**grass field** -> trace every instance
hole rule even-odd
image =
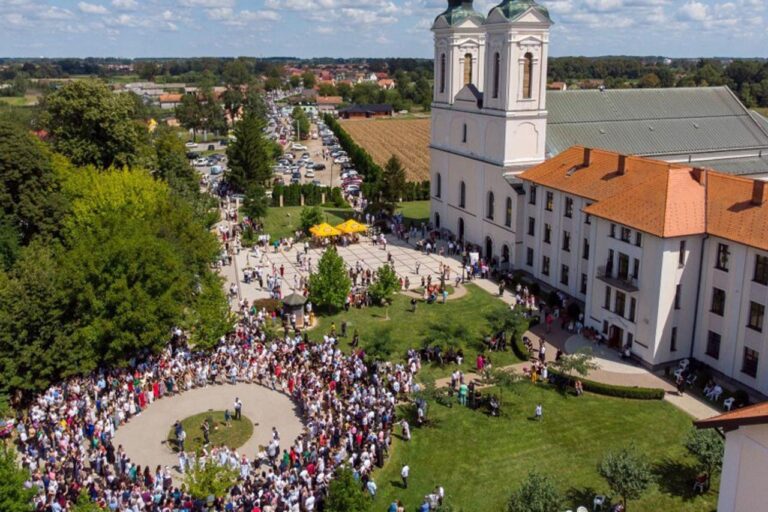
[[[768,108],[755,108],[754,110],[761,114],[762,115],[768,117]]]
[[[430,305],[420,302],[415,313],[411,312],[410,298],[400,294],[396,295],[391,306],[387,308],[379,307],[356,309],[330,316],[319,316],[319,326],[310,331],[310,338],[314,340],[319,339],[330,331],[331,323],[335,323],[338,332],[342,321],[347,320],[347,337],[341,339],[341,346],[348,350],[355,330],[359,331],[361,347],[367,348],[382,330],[390,330],[391,338],[391,360],[403,360],[409,348],[420,348],[430,326],[436,324],[460,324],[466,327],[469,342],[463,345],[465,360],[462,366],[463,371],[467,372],[474,368],[477,353],[483,349],[482,342],[484,336],[492,332],[486,317],[490,312],[507,311],[507,306],[495,297],[470,284],[467,288],[467,295],[459,299]],[[492,363],[497,366],[502,366],[520,362],[511,351],[490,353]],[[448,375],[456,368],[455,364],[442,367],[425,365],[420,374],[437,378]]]
[[[395,439],[390,461],[373,476],[379,489],[373,510],[384,510],[395,499],[401,499],[407,510],[416,510],[425,496],[438,485],[443,486],[453,511],[503,511],[510,493],[517,488],[530,470],[535,469],[553,478],[566,499],[560,510],[575,509],[581,504],[591,510],[594,494],[610,494],[610,489],[597,472],[596,466],[607,451],[624,447],[631,441],[652,463],[655,482],[642,498],[628,503],[628,510],[635,512],[647,511],[708,512],[715,510],[717,482],[713,482],[712,491],[702,496],[693,495],[692,486],[696,470],[682,443],[692,421],[689,417],[664,401],[637,401],[586,394],[581,397],[565,397],[548,387],[519,383],[511,390],[505,390],[501,417],[497,418],[456,405],[450,408],[430,402],[428,416],[435,424],[421,429],[413,429],[410,443]],[[400,469],[406,462],[410,467],[409,488],[401,488]],[[530,419],[537,403],[543,404],[544,417],[540,423]]]
[[[395,211],[398,213],[402,213],[405,221],[418,223],[423,222],[428,222],[430,214],[430,201],[426,200],[422,201],[415,201],[400,203]]]
[[[228,427],[224,420],[224,411],[208,411],[182,419],[183,427],[187,435],[185,443],[185,451],[198,453],[204,445],[204,439],[201,426],[206,419],[210,419],[209,439],[212,446],[226,445],[231,448],[237,448],[243,445],[253,434],[253,422],[243,415],[240,420],[231,420]],[[169,446],[176,450],[177,444],[174,430],[172,426],[167,437]],[[230,410],[231,415],[235,414]]]
[[[430,158],[428,147],[430,135],[430,118],[421,119],[359,120],[342,122],[342,128],[347,131],[354,141],[362,147],[369,153],[376,163],[383,167],[388,159],[394,154],[399,157],[405,169],[409,181],[421,181],[429,179]]]
[[[37,102],[38,96],[32,95],[28,95],[24,96],[8,96],[0,97],[0,104],[19,107],[30,106],[35,105]]]
[[[305,207],[297,206],[288,206],[286,207],[270,207],[264,222],[264,231],[272,236],[273,240],[277,238],[293,236],[295,230],[299,228],[301,210]],[[334,226],[342,222],[353,215],[353,210],[349,209],[329,208],[321,207],[325,214],[325,221]]]

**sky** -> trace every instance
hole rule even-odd
[[[276,56],[314,57],[432,57],[431,21],[447,6],[447,0],[0,0],[0,57],[105,57]],[[554,20],[550,42],[550,55],[657,55],[673,57],[768,57],[768,0],[542,0]],[[475,9],[486,14],[496,2],[475,0]]]

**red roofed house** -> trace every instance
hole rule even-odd
[[[698,428],[721,428],[725,434],[725,451],[721,476],[717,508],[718,512],[733,512],[767,510],[768,506],[768,487],[765,480],[768,475],[768,401],[733,411],[711,418],[694,422]]]
[[[383,89],[388,90],[393,89],[395,86],[395,82],[393,79],[385,78],[386,79],[382,79],[378,80],[378,86]]]
[[[181,103],[182,98],[183,94],[163,94],[159,96],[159,103],[161,109],[173,109]]]
[[[319,95],[316,99],[317,109],[319,113],[331,112],[335,112],[336,108],[343,103],[343,98],[340,96],[330,96],[324,97]]]

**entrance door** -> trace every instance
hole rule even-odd
[[[462,218],[459,218],[458,223],[458,239],[459,241],[463,241],[464,237],[464,222]]]
[[[610,347],[617,348],[621,348],[623,345],[623,329],[616,326],[611,326],[609,332],[609,337],[608,342]]]
[[[504,263],[508,263],[510,259],[509,248],[508,244],[504,244],[502,248],[502,262]]]
[[[492,260],[493,250],[493,243],[491,238],[490,237],[486,237],[485,246],[485,258],[490,262],[491,258]]]

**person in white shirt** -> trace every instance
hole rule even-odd
[[[401,472],[401,476],[403,483],[403,487],[407,489],[408,487],[408,479],[410,470],[408,465],[407,464],[402,467]]]

